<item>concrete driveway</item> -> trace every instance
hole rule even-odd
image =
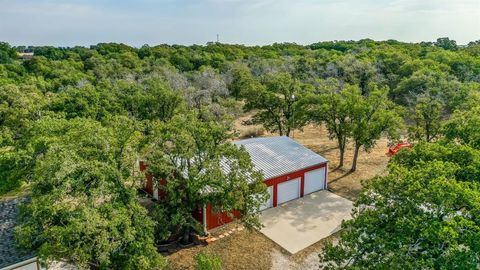
[[[326,190],[322,190],[308,195],[302,198],[288,202],[282,205],[262,211],[260,219],[265,226],[261,232],[289,252],[293,254],[307,247],[332,234],[340,229],[342,220],[346,220],[351,218],[351,211],[354,204],[350,201]]]

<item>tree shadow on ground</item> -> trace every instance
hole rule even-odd
[[[333,179],[328,181],[329,183],[330,184],[334,183],[344,178],[353,173],[355,172],[353,171],[349,170],[347,171],[343,174]],[[333,170],[333,171],[337,171],[342,170],[342,168],[338,168],[338,167]]]

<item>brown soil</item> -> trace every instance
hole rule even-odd
[[[337,234],[331,236],[318,242],[294,255],[291,255],[269,239],[259,232],[243,230],[221,239],[207,246],[198,246],[178,251],[168,257],[170,264],[169,269],[195,269],[195,256],[199,253],[213,254],[221,258],[224,269],[305,269],[318,268],[318,259],[317,255],[327,241],[335,241]],[[301,131],[295,130],[291,136],[295,140],[323,156],[329,160],[329,179],[328,186],[331,191],[348,199],[355,200],[362,188],[362,182],[375,176],[385,174],[389,158],[386,154],[388,149],[387,139],[383,138],[377,142],[377,146],[368,153],[361,151],[356,171],[348,174],[353,156],[353,147],[349,145],[345,158],[345,169],[337,169],[339,152],[335,141],[329,139],[325,127],[307,126]],[[235,126],[239,138],[255,136],[275,136],[264,131],[260,126],[246,126],[241,123],[249,118],[248,114],[237,119]],[[230,224],[213,232],[214,236],[229,230],[238,224]]]

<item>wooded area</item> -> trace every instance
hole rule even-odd
[[[217,211],[238,209],[242,214],[242,222],[249,228],[259,228],[258,210],[266,195],[262,174],[254,170],[248,154],[230,143],[237,135],[232,122],[244,112],[253,114],[251,124],[261,124],[266,131],[287,136],[309,124],[325,126],[331,139],[337,140],[341,168],[348,142],[355,146],[351,172],[356,170],[358,156],[374,147],[378,139],[386,135],[392,142],[409,141],[415,145],[412,149],[402,150],[390,162],[389,175],[375,178],[368,182],[358,200],[354,219],[345,223],[339,245],[329,245],[320,257],[329,269],[387,268],[393,265],[407,269],[430,268],[476,268],[480,262],[480,40],[459,47],[453,39],[441,38],[434,42],[410,43],[370,40],[321,42],[305,46],[287,43],[251,47],[216,43],[189,46],[167,45],[134,47],[112,43],[102,43],[89,47],[12,47],[7,43],[0,43],[0,195],[29,186],[32,200],[22,211],[22,224],[17,229],[18,242],[25,247],[37,249],[43,261],[64,260],[85,268],[140,269],[164,268],[166,261],[156,250],[155,245],[178,235],[188,238],[191,231],[202,231],[190,214],[198,205],[208,201],[221,206]],[[151,174],[157,179],[168,179],[166,203],[160,204],[150,214],[136,199],[145,178],[138,168],[137,160],[146,160]],[[34,51],[33,59],[21,60],[17,52]],[[230,172],[221,169],[226,158],[229,162]],[[215,187],[215,192],[204,194],[205,187]]]

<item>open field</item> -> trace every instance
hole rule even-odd
[[[222,260],[224,269],[313,269],[318,268],[318,255],[326,241],[335,240],[335,235],[330,236],[295,254],[291,255],[258,231],[251,232],[244,230],[235,232],[229,236],[204,247],[198,246],[181,250],[168,256],[170,263],[170,269],[194,269],[195,262],[193,257],[200,252],[218,255]],[[353,154],[353,147],[349,145],[345,158],[345,169],[335,169],[338,165],[338,151],[335,141],[330,140],[324,127],[306,126],[303,131],[295,131],[292,137],[300,143],[322,155],[329,160],[329,189],[340,196],[353,200],[357,197],[362,188],[361,182],[377,175],[385,174],[388,161],[387,150],[387,139],[381,139],[373,150],[369,153],[361,152],[359,158],[357,171],[353,173],[348,173]],[[244,137],[253,130],[260,130],[259,126],[244,126],[240,123],[249,118],[245,116],[238,119],[235,125],[240,137]],[[233,223],[211,233],[215,236],[223,233],[238,225]],[[263,136],[271,136],[272,134],[264,133]]]

